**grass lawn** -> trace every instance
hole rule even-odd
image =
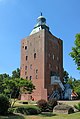
[[[0,116],[0,119],[80,119],[80,112],[75,112],[77,113],[69,114],[54,114],[50,113],[52,114],[49,113],[37,115],[28,116],[20,115],[6,116]]]
[[[58,102],[70,105],[70,106],[74,106],[74,105],[79,103],[80,101],[80,100],[74,100],[70,101],[58,101]]]
[[[70,114],[59,114],[55,115],[57,114],[52,114],[50,115],[48,114],[36,116],[28,116],[27,118],[27,115],[25,119],[80,119],[80,112],[76,112],[78,113]]]
[[[36,115],[31,115],[33,116],[29,115],[31,116],[27,115],[27,116],[20,114],[13,115],[7,116],[0,116],[0,119],[80,119],[80,112],[75,112],[77,113],[69,114],[57,114],[51,113],[47,113]],[[73,105],[78,103],[79,102],[80,102],[80,100],[78,101],[58,101],[61,103],[67,104],[73,106]],[[19,103],[19,102],[18,100],[15,104],[15,106],[18,106],[23,105],[25,104]],[[29,102],[29,105],[31,105],[35,103],[30,104]],[[27,105],[26,103],[25,106]]]

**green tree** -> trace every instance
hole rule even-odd
[[[31,80],[28,80],[20,78],[15,78],[13,81],[13,78],[9,79],[6,78],[5,80],[4,78],[3,85],[1,86],[5,87],[3,91],[3,92],[6,96],[7,94],[10,99],[11,99],[13,92],[14,94],[14,101],[12,105],[13,106],[16,100],[16,96],[19,92],[20,95],[25,92],[28,93],[32,93],[33,89],[35,89],[35,86],[33,85]]]
[[[75,38],[76,38],[74,42],[75,46],[73,47],[72,48],[72,52],[70,52],[70,55],[73,59],[77,65],[77,69],[80,70],[80,33],[76,34]]]
[[[67,83],[68,81],[69,75],[67,71],[63,70],[63,75],[64,83]]]
[[[0,79],[3,80],[5,78],[10,78],[9,74],[3,73],[5,74],[0,74]]]
[[[1,94],[0,95],[0,115],[7,115],[8,114],[8,110],[10,106],[10,104],[9,100],[5,95]]]
[[[20,78],[20,69],[18,67],[16,70],[12,71],[12,78]]]
[[[15,69],[12,73],[12,77],[11,77],[7,74],[0,74],[0,93],[7,95],[10,99],[13,98],[14,98],[14,102],[13,105],[15,103],[15,99],[20,95],[23,93],[29,93],[27,94],[31,93],[32,93],[32,92],[35,88],[35,87],[32,82],[31,80],[28,80],[20,78],[20,70],[18,67],[16,71]]]
[[[74,81],[75,79],[74,78],[70,76],[68,79],[68,82],[66,83],[70,84],[72,91],[74,88]]]
[[[74,91],[78,94],[78,98],[80,99],[80,80],[75,80],[73,83],[73,87]]]
[[[2,87],[3,83],[3,79],[1,77],[0,80],[0,93],[4,92],[3,91],[3,85]]]

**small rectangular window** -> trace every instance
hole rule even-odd
[[[25,46],[25,50],[27,50],[27,46]]]
[[[28,56],[26,56],[26,62],[28,60]]]
[[[34,53],[34,60],[36,57],[36,53]]]
[[[25,72],[25,75],[27,75],[27,72]]]
[[[36,73],[38,73],[38,69],[36,69]]]
[[[28,79],[28,76],[26,76],[26,79]]]
[[[32,76],[30,76],[30,80],[32,80]]]
[[[27,66],[25,66],[25,70],[27,70]]]

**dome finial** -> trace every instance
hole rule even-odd
[[[41,15],[42,17],[42,13],[41,11]]]

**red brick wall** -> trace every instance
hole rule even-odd
[[[23,78],[27,80],[26,78],[28,77],[28,81],[31,75],[32,77],[32,81],[35,86],[36,86],[36,91],[35,89],[33,93],[32,94],[32,95],[36,101],[37,100],[44,98],[42,99],[47,99],[47,94],[48,94],[52,91],[52,87],[54,87],[51,85],[50,72],[50,71],[54,71],[60,75],[62,81],[62,76],[63,62],[62,45],[62,41],[51,34],[51,33],[44,30],[39,30],[41,31],[34,34],[29,36],[30,37],[24,38],[21,42],[21,74],[20,74],[22,78]],[[36,57],[34,60],[34,53],[36,53]],[[23,98],[24,97],[25,97],[23,94],[22,100]],[[27,62],[26,59],[26,55],[27,57]],[[53,60],[53,56],[54,54],[54,58]],[[26,65],[27,67],[25,70]],[[26,97],[27,99],[27,96]]]
[[[32,94],[35,98],[36,101],[36,97],[39,99],[43,97],[43,95],[47,95],[47,91],[44,91],[44,30],[41,30],[41,31],[26,38],[22,40],[21,45],[21,77],[27,80],[26,77],[28,77],[28,80],[31,75],[32,77],[32,81],[35,86],[36,86],[36,91],[35,89],[33,94]],[[36,57],[34,60],[34,53],[36,53]],[[28,56],[27,61],[26,60],[26,56]],[[27,70],[25,70],[25,68],[27,65]],[[25,49],[25,46],[27,46],[27,49]],[[43,93],[44,92],[46,93]]]
[[[52,71],[59,75],[61,80],[63,81],[63,75],[62,77],[63,71],[63,53],[62,48],[63,50],[62,40],[61,40],[54,36],[49,32],[45,31],[45,88],[49,89],[48,90],[48,94],[52,91],[51,84],[50,72]],[[53,88],[54,90],[54,87]]]

